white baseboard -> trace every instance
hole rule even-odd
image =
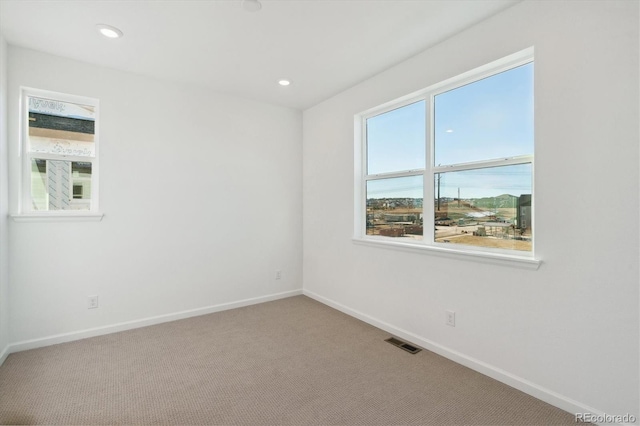
[[[21,351],[98,336],[157,324],[228,310],[281,299],[302,294],[302,289],[290,291],[252,298],[200,308],[124,322],[111,325],[83,330],[13,343],[7,346],[0,356],[0,367],[9,354]]]
[[[100,327],[18,342],[10,344],[0,352],[0,367],[4,362],[9,354],[21,351],[103,335],[178,320],[276,300],[303,294],[317,301],[408,341],[510,386],[554,406],[573,414],[578,413],[589,413],[594,416],[605,416],[604,412],[597,410],[496,367],[483,362],[397,327],[360,312],[308,290],[300,289],[227,303],[162,315]]]
[[[2,366],[2,365],[10,353],[10,349],[9,346],[7,346],[1,350],[3,351],[1,352],[0,353],[0,366]]]
[[[577,413],[589,413],[594,416],[604,416],[605,413],[543,387],[496,367],[451,349],[407,331],[350,308],[332,300],[305,289],[303,294],[317,301],[383,330],[462,365],[510,386],[556,407],[575,415]]]

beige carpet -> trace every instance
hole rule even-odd
[[[305,425],[309,424],[380,425],[412,424],[435,425],[574,425],[574,416],[428,351],[412,355],[383,341],[389,334],[303,296],[282,300],[109,335],[12,354],[0,369],[0,423],[7,424],[145,424]]]

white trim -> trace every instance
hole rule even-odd
[[[535,383],[494,366],[437,343],[358,311],[315,293],[305,289],[303,294],[317,301],[362,321],[446,358],[505,384],[572,414],[579,413],[590,413],[597,416],[605,415],[605,413],[539,385]]]
[[[382,248],[407,251],[424,254],[441,256],[461,260],[467,260],[498,265],[508,266],[532,270],[536,270],[540,267],[542,260],[531,257],[525,257],[513,255],[510,250],[509,253],[488,251],[489,249],[485,248],[481,251],[462,250],[432,245],[396,241],[385,237],[373,237],[369,236],[365,238],[353,238],[352,241],[356,244],[365,245]]]
[[[425,157],[425,172],[423,178],[423,211],[422,215],[423,235],[423,245],[432,246],[435,242],[435,214],[436,210],[435,201],[435,175],[432,171],[427,173],[427,170],[433,170],[432,158],[434,157],[433,153],[435,148],[434,142],[435,138],[435,121],[433,112],[434,110],[434,96],[428,96],[425,111],[427,115],[425,118],[425,124],[427,127],[425,133]],[[425,233],[425,229],[430,231]]]
[[[354,213],[354,237],[360,237],[366,234],[366,180],[362,178],[367,167],[366,142],[367,135],[365,121],[356,115],[354,118],[354,139],[357,143],[354,144]],[[363,222],[362,217],[365,218]]]
[[[97,222],[101,221],[104,215],[103,213],[90,213],[85,210],[68,210],[64,211],[35,212],[20,214],[13,214],[9,216],[16,222],[57,222],[80,221],[88,221]]]
[[[176,320],[213,313],[290,297],[302,294],[337,310],[396,336],[407,340],[419,346],[501,382],[570,413],[590,413],[596,416],[602,416],[606,413],[595,409],[491,365],[397,327],[348,307],[304,288],[255,298],[163,315],[70,333],[66,333],[42,338],[13,343],[4,348],[0,355],[0,367],[4,362],[9,354],[26,350],[129,330]]]
[[[269,295],[246,299],[234,302],[225,303],[167,314],[161,315],[104,326],[39,338],[22,341],[10,344],[7,348],[9,354],[22,351],[78,340],[144,327],[187,318],[209,314],[276,300],[290,297],[302,294],[302,289],[298,289]]]
[[[89,97],[70,94],[34,88],[30,87],[22,86],[20,88],[23,95],[31,97],[43,98],[56,101],[61,101],[90,106],[97,106],[95,103],[97,99]],[[98,117],[98,112],[96,109],[95,114],[96,122]]]
[[[10,345],[7,345],[0,353],[0,366],[2,366],[5,361],[10,354],[11,353],[10,349]]]

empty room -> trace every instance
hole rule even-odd
[[[0,0],[0,424],[489,425],[640,424],[640,0]]]

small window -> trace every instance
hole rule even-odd
[[[23,89],[24,126],[22,134],[22,144],[24,156],[24,180],[21,212],[25,213],[40,212],[60,212],[76,210],[87,211],[98,211],[97,190],[97,151],[98,139],[97,130],[98,100],[32,89]]]
[[[531,52],[523,52],[422,91],[397,103],[391,103],[361,115],[363,139],[355,142],[362,147],[362,177],[356,191],[359,203],[356,236],[383,241],[392,241],[465,251],[495,252],[529,257],[533,256],[533,219],[532,215],[534,134],[533,97],[533,57]]]

